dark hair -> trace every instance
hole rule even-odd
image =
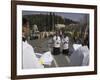
[[[26,25],[28,21],[28,19],[24,18],[22,20],[22,25]]]
[[[89,47],[88,45],[89,43],[88,39],[84,39],[83,43],[82,44],[83,46],[86,45]]]

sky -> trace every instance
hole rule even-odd
[[[55,15],[61,16],[61,17],[70,19],[74,21],[80,21],[85,15],[89,15],[88,14],[78,13],[67,13],[55,12]],[[22,15],[31,15],[34,14],[32,15],[37,14],[49,14],[49,12],[43,12],[31,11],[24,11],[23,10]]]

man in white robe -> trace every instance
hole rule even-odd
[[[73,66],[88,66],[89,64],[89,49],[87,45],[85,43],[83,46],[81,45],[82,46],[77,45],[76,48],[78,46],[78,48],[74,50],[73,54],[70,56],[71,64]]]
[[[69,53],[69,38],[65,33],[64,36],[62,39],[62,50],[63,48],[62,53],[68,55]]]
[[[60,49],[61,43],[61,39],[58,32],[56,32],[56,34],[53,38],[53,55],[57,55],[60,54]]]
[[[37,57],[36,58],[36,53],[35,55],[34,50],[32,46],[27,42],[26,37],[28,36],[29,32],[29,23],[27,19],[23,18],[23,19],[22,23],[23,21],[22,31],[23,29],[22,34],[22,41],[23,39],[22,46],[22,68],[25,69],[30,69],[39,68],[43,68],[45,67],[41,64],[40,63]]]

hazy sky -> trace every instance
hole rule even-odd
[[[66,18],[76,21],[80,21],[80,19],[82,19],[85,15],[89,15],[88,14],[78,13],[67,13],[55,12],[55,15],[58,15],[64,17],[62,18]],[[31,11],[24,11],[23,10],[22,15],[31,15],[34,14],[32,15],[37,14],[49,14],[49,12],[43,12]]]

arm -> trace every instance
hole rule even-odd
[[[38,59],[35,54],[33,48],[30,46],[26,48],[23,50],[23,68],[29,68],[27,69],[32,68],[43,68],[44,66],[40,64]]]

